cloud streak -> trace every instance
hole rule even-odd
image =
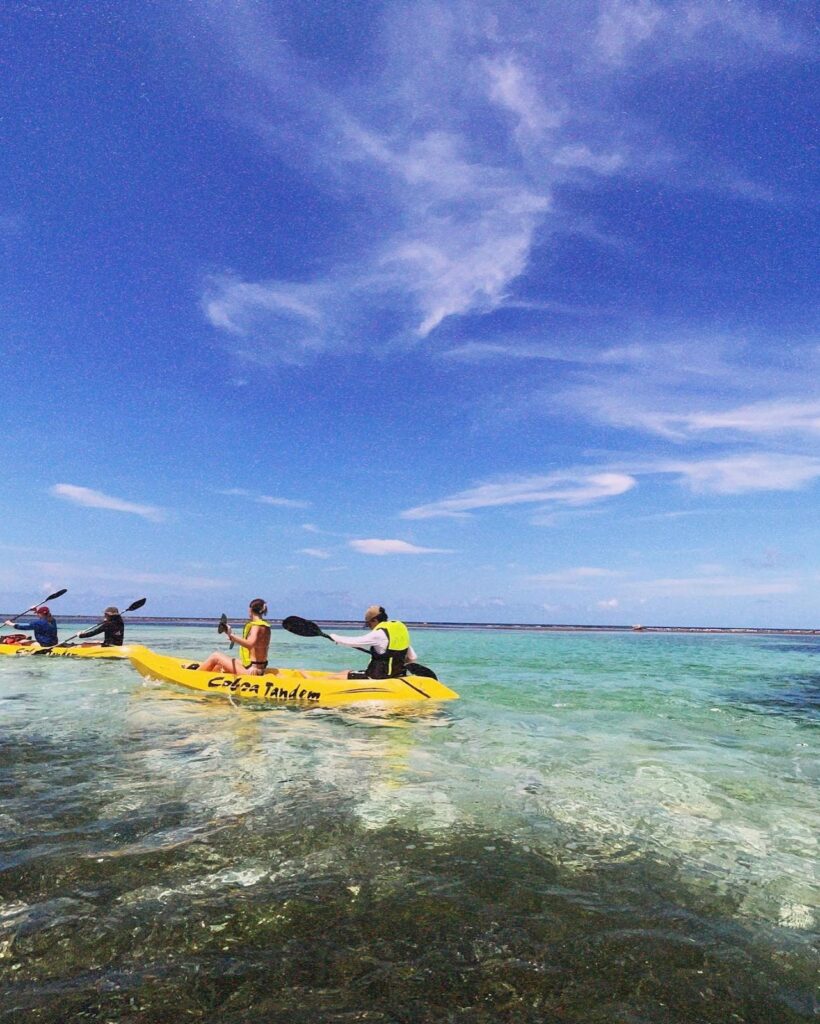
[[[304,509],[310,507],[310,502],[300,500],[268,495],[258,495],[244,488],[230,488],[217,491],[220,495],[229,496],[244,497],[257,503],[277,507],[295,509]]]
[[[167,512],[159,507],[131,502],[86,487],[64,483],[59,483],[50,488],[49,493],[53,496],[87,508],[103,509],[135,515],[153,522],[161,522],[167,518]]]
[[[451,550],[419,546],[397,539],[354,539],[349,542],[349,546],[359,553],[373,556],[404,555],[451,554]]]
[[[725,495],[741,494],[759,491],[793,491],[805,487],[820,478],[820,458],[808,456],[761,452],[747,455],[738,455],[722,458],[685,461],[659,461],[655,467],[655,472],[676,474],[693,492]]]
[[[478,511],[530,504],[537,504],[548,510],[550,506],[581,507],[621,496],[636,487],[640,477],[671,476],[697,494],[736,495],[755,492],[798,490],[820,479],[820,458],[795,454],[760,452],[735,454],[709,459],[665,459],[645,460],[586,471],[562,472],[515,478],[481,484],[433,502],[407,509],[400,514],[403,519],[460,518]],[[550,522],[536,517],[532,521],[537,524]]]
[[[721,598],[774,596],[797,593],[801,589],[799,584],[792,580],[776,580],[772,581],[752,579],[727,575],[674,577],[652,579],[631,583],[630,588],[645,597],[675,597],[702,598],[717,597]]]
[[[590,585],[603,579],[610,580],[623,574],[617,571],[596,567],[589,567],[583,566],[560,570],[549,573],[538,574],[527,577],[529,583],[553,586],[562,589],[589,589]]]
[[[631,475],[620,472],[592,472],[587,474],[555,472],[541,476],[531,476],[478,485],[438,501],[414,507],[401,513],[403,519],[419,519],[464,516],[477,510],[533,503],[581,506],[626,493],[635,486],[636,480]]]
[[[199,576],[185,572],[148,572],[124,568],[120,569],[90,565],[77,565],[69,563],[44,561],[36,563],[41,572],[66,581],[76,580],[82,583],[92,581],[152,585],[184,592],[193,592],[225,589],[235,586],[234,581],[230,579]]]
[[[777,399],[747,404],[733,408],[711,411],[660,412],[642,410],[635,405],[611,408],[613,422],[620,426],[631,426],[672,439],[685,439],[714,433],[762,436],[777,434],[791,434],[820,435],[820,402],[784,399]]]

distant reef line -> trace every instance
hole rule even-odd
[[[589,632],[614,633],[669,633],[692,634],[780,635],[814,636],[820,635],[820,629],[805,629],[782,627],[727,627],[693,626],[617,625],[460,622],[412,621],[404,620],[409,627],[415,629],[458,630],[480,630],[573,633]],[[219,621],[219,617],[163,616],[138,616],[128,615],[127,622],[134,625],[165,625],[216,626]],[[317,623],[323,628],[352,629],[363,629],[359,620],[316,619]],[[99,620],[99,613],[90,615],[57,615],[58,621],[75,623],[95,622]],[[229,616],[235,622],[244,621],[245,614]],[[270,623],[280,628],[282,620],[271,618]]]

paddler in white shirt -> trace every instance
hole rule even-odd
[[[337,674],[338,678],[357,679],[385,679],[405,674],[410,663],[417,661],[417,656],[411,645],[409,632],[405,624],[398,620],[390,620],[384,608],[379,605],[370,605],[364,615],[364,622],[370,632],[354,637],[343,636],[332,633],[328,634],[333,641],[342,646],[368,649],[372,658],[364,671],[350,671]]]

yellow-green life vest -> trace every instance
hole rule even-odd
[[[383,653],[377,653],[376,648],[371,648],[371,660],[367,670],[367,675],[371,678],[387,678],[402,674],[405,668],[407,651],[410,646],[410,634],[405,624],[397,620],[389,620],[378,624],[377,629],[386,632],[388,640],[388,649]]]
[[[245,623],[242,635],[243,639],[247,639],[252,629],[256,626],[261,626],[271,630],[270,624],[261,619],[252,619]],[[242,645],[240,648],[240,656],[243,666],[248,667],[252,664],[252,651]]]

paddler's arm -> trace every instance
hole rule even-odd
[[[387,650],[388,642],[386,631],[377,629],[356,637],[349,637],[331,633],[328,635],[334,642],[343,646],[355,647],[373,647],[380,654]]]

